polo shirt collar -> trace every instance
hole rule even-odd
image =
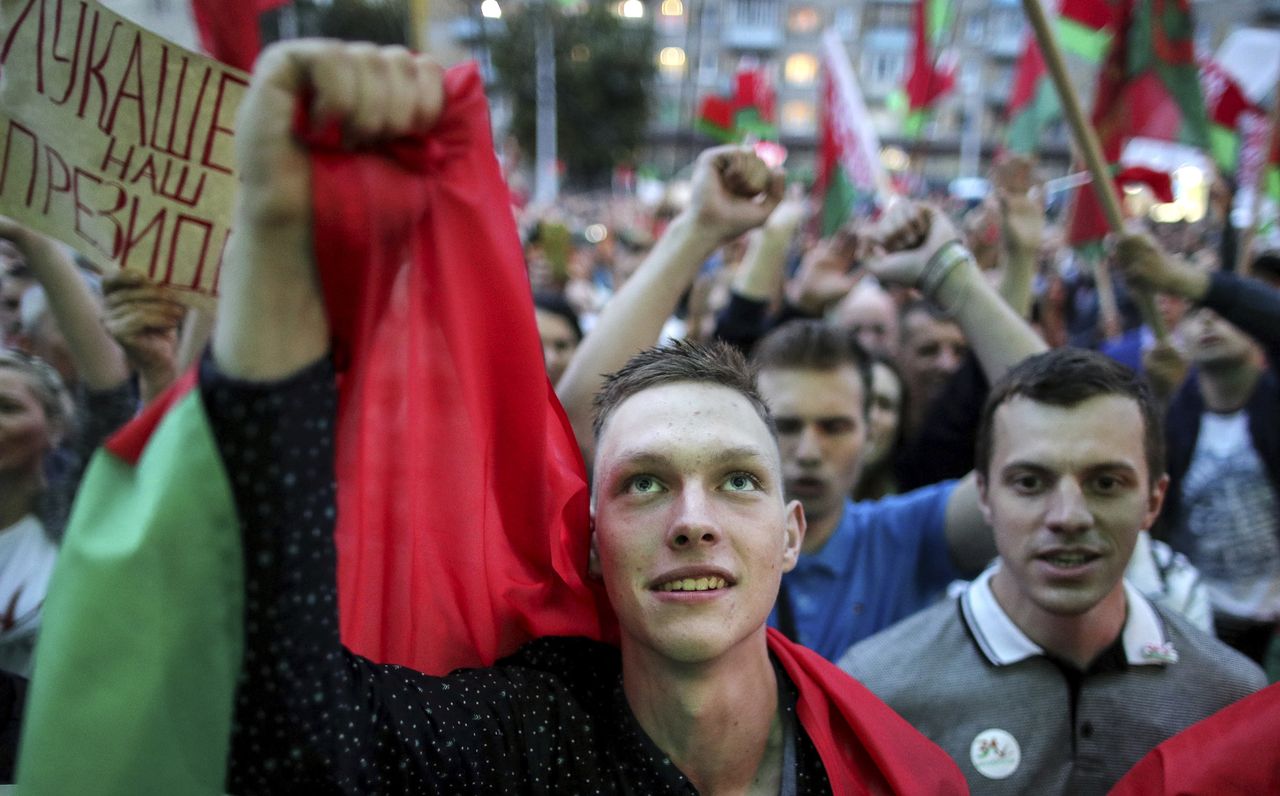
[[[991,578],[998,569],[998,562],[982,573],[960,597],[962,616],[980,650],[991,663],[998,666],[1010,665],[1032,657],[1045,656],[1045,651],[1022,632],[998,604],[990,585]],[[1129,666],[1175,664],[1179,658],[1171,642],[1165,636],[1162,622],[1149,602],[1126,580],[1124,584],[1127,607],[1126,619],[1122,634],[1122,644]]]
[[[852,558],[852,550],[854,543],[854,534],[848,532],[847,526],[852,522],[851,516],[854,510],[853,500],[845,499],[841,516],[831,536],[819,550],[811,554],[806,554],[800,558],[800,563],[806,571],[821,570],[831,575],[841,575],[846,571]]]

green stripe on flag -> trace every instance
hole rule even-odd
[[[1099,30],[1060,16],[1057,20],[1057,33],[1062,49],[1079,56],[1093,63],[1101,63],[1107,54],[1113,38],[1112,32],[1107,29]]]
[[[936,48],[942,44],[950,28],[951,5],[950,0],[927,0],[926,5],[928,16],[926,23],[926,32],[930,43]]]
[[[26,713],[18,772],[19,791],[26,796],[173,794],[224,794],[236,682],[241,666],[243,642],[243,574],[238,524],[230,488],[197,390],[173,407],[153,436],[136,468],[102,451],[96,455],[81,487],[45,605],[43,625]]]
[[[1229,173],[1234,172],[1238,161],[1239,149],[1239,137],[1235,131],[1221,125],[1211,123],[1209,127],[1209,148],[1214,161],[1222,171]]]
[[[928,110],[924,109],[920,109],[908,112],[904,118],[903,127],[903,136],[909,138],[918,138],[921,134],[928,117]]]
[[[1020,154],[1032,154],[1039,148],[1040,138],[1044,129],[1050,121],[1061,116],[1061,106],[1055,89],[1050,79],[1046,76],[1040,78],[1032,101],[1010,120],[1006,136],[1006,144],[1010,151]]]
[[[825,238],[833,234],[850,218],[858,193],[849,181],[844,169],[837,166],[834,170],[822,200],[820,219],[821,236]]]

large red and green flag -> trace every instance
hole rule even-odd
[[[696,124],[698,130],[723,143],[741,143],[748,139],[776,141],[779,137],[775,121],[776,93],[762,66],[752,60],[744,59],[735,73],[732,92],[729,96],[709,95],[702,99]]]
[[[1008,107],[1007,148],[1014,152],[1031,155],[1037,148],[1045,126],[1062,115],[1060,99],[1050,77],[1037,38],[1029,32],[1024,50],[1015,68],[1014,79]],[[1108,53],[1114,33],[1115,11],[1110,0],[1063,0],[1054,19],[1055,36],[1074,87],[1081,94],[1085,94],[1096,79],[1097,71]]]
[[[1233,77],[1222,66],[1210,59],[1204,57],[1200,62],[1200,76],[1209,122],[1209,138],[1210,152],[1219,170],[1225,174],[1235,173],[1239,162],[1243,116],[1260,112]]]
[[[913,12],[913,28],[914,44],[911,65],[903,90],[904,96],[897,100],[906,106],[902,133],[909,138],[919,136],[929,114],[939,99],[953,88],[955,81],[955,70],[952,65],[943,65],[941,57],[954,23],[954,12],[950,0],[916,0]]]
[[[1128,0],[1118,8],[1115,40],[1099,77],[1092,117],[1104,157],[1113,168],[1118,164],[1127,141],[1139,137],[1182,143],[1202,149],[1209,148],[1209,126],[1193,45],[1194,28],[1189,0]],[[1094,191],[1077,191],[1071,212],[1067,241],[1079,247],[1101,240],[1110,229]]]
[[[822,94],[820,136],[814,193],[821,201],[819,220],[820,232],[825,237],[835,232],[849,217],[856,202],[883,193],[888,181],[879,156],[880,145],[842,41],[834,31],[828,31],[823,38]]]
[[[261,16],[267,12],[288,4],[289,0],[237,0],[230,2],[223,0],[192,0],[192,10],[202,48],[211,56],[221,61],[246,71],[250,71],[261,48]]]

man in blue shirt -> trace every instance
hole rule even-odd
[[[980,513],[973,477],[934,485],[875,502],[855,503],[848,498],[856,481],[866,434],[869,374],[867,356],[846,332],[817,321],[794,321],[780,327],[760,341],[752,357],[760,369],[760,388],[777,421],[787,497],[802,502],[808,526],[798,565],[785,579],[770,624],[833,661],[854,643],[933,603],[952,579],[976,574],[995,555],[989,530]],[[928,210],[928,237],[948,241],[944,255],[924,262],[908,253],[873,258],[868,265],[880,279],[918,287],[961,325],[990,380],[1046,346],[986,281],[943,213]]]

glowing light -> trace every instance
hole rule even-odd
[[[644,6],[641,0],[625,0],[621,4],[620,9],[622,17],[630,19],[639,19],[644,17]]]
[[[682,67],[686,62],[686,56],[684,50],[678,47],[664,47],[659,54],[659,65],[666,67]]]
[[[683,16],[684,12],[684,8],[682,0],[663,0],[660,9],[660,13],[664,16],[672,16],[674,17]]]
[[[784,68],[784,75],[787,83],[794,85],[807,85],[812,84],[817,75],[818,65],[815,57],[806,53],[796,53],[787,57]]]
[[[502,10],[497,0],[483,0],[480,10],[483,17],[491,19],[500,19],[502,16]]]
[[[587,241],[591,243],[599,243],[607,237],[607,228],[602,224],[590,224],[584,231],[584,236]]]
[[[904,170],[908,167],[910,162],[908,154],[901,148],[891,146],[883,148],[880,153],[882,163],[886,168],[892,171],[900,171]]]

